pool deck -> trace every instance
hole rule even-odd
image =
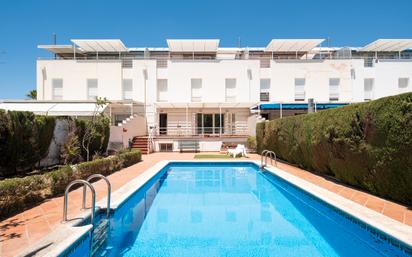
[[[38,241],[57,228],[62,219],[63,197],[57,197],[48,200],[39,205],[5,220],[0,223],[0,256],[8,257],[15,256]],[[283,163],[278,162],[278,168],[288,172],[296,176],[330,191],[368,208],[407,225],[412,226],[412,209],[355,189],[346,186],[296,167]],[[148,155],[143,155],[143,161],[113,174],[108,177],[112,185],[112,191],[115,191],[157,163],[162,160],[193,160],[195,153],[156,153]],[[74,216],[80,212],[81,199],[82,199],[81,188],[70,193],[69,202],[69,218]],[[96,199],[97,201],[105,197],[106,193],[106,185],[102,180],[94,184],[97,195]],[[250,154],[248,160],[260,160],[260,156],[256,154]],[[232,159],[223,159],[229,161]]]

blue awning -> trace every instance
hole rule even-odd
[[[252,108],[252,110],[259,110],[257,109],[264,110],[281,110],[279,109],[286,110],[295,110],[299,109],[300,110],[304,110],[308,109],[308,103],[269,103],[265,104],[261,104]],[[320,110],[339,107],[344,106],[350,104],[348,103],[316,103],[316,110]]]

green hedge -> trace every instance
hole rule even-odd
[[[327,110],[312,114],[289,117],[257,124],[257,141],[258,153],[265,149],[273,150],[280,158],[310,170],[334,176],[341,181],[369,191],[377,195],[386,197],[412,206],[412,92],[400,95],[382,98],[371,102],[356,104],[334,109]]]
[[[124,152],[120,154],[79,164],[72,167],[68,166],[47,173],[42,175],[34,175],[21,178],[13,178],[0,181],[0,219],[6,218],[16,213],[20,212],[41,202],[48,198],[62,194],[69,183],[76,179],[84,179],[93,174],[98,173],[104,175],[108,175],[123,168],[133,165],[141,160],[141,154],[139,150]]]
[[[0,176],[8,176],[18,174],[22,174],[29,170],[30,172],[38,162],[47,155],[48,149],[52,139],[55,125],[55,118],[44,116],[37,116],[30,112],[26,112],[8,111],[0,110]]]

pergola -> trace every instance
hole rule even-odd
[[[325,40],[323,39],[272,39],[265,49],[266,52],[271,52],[272,54],[281,52],[285,53],[295,53],[297,58],[298,53],[303,53],[301,52],[307,53],[309,52],[319,45]]]
[[[377,57],[377,53],[380,52],[395,52],[399,53],[399,58],[401,52],[406,50],[408,49],[412,49],[412,39],[379,39],[363,47],[358,50],[360,52],[374,52],[375,54],[376,59]]]
[[[168,47],[170,52],[185,52],[189,53],[204,52],[217,52],[220,40],[216,39],[167,39],[167,41]]]

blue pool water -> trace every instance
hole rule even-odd
[[[167,166],[114,212],[110,221],[110,230],[107,242],[95,256],[257,256],[408,256],[406,252],[396,247],[344,216],[335,211],[329,206],[279,178],[267,172],[261,172],[256,165],[249,163],[172,163]],[[86,240],[70,255],[75,256],[87,255],[87,247],[83,247],[91,240]]]

